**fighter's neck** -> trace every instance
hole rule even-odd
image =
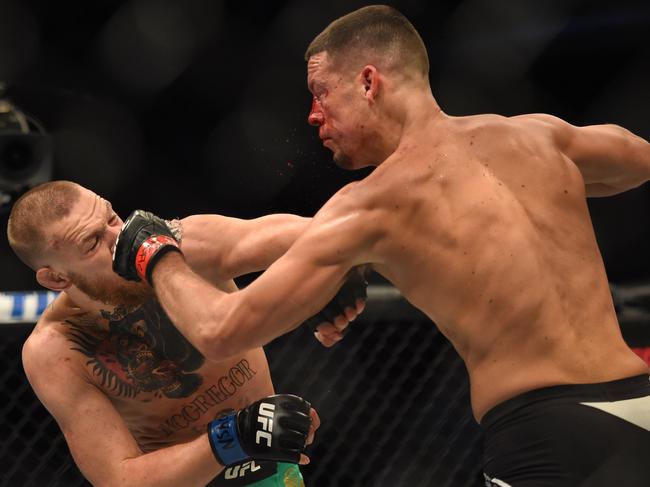
[[[377,106],[373,121],[371,123],[374,134],[373,146],[374,152],[365,155],[377,166],[390,159],[393,154],[405,146],[411,146],[418,143],[422,143],[422,134],[426,134],[426,140],[430,141],[431,134],[435,124],[446,118],[429,89],[409,89],[410,85],[405,85],[404,87],[386,95],[382,103]]]
[[[392,145],[390,151],[379,165],[388,160],[400,159],[399,154],[407,154],[421,146],[424,142],[428,146],[436,145],[436,140],[442,140],[444,136],[444,126],[449,118],[436,104],[420,110],[409,117],[399,126],[399,135]]]
[[[426,89],[415,89],[409,90],[407,85],[404,90],[397,91],[394,95],[389,95],[385,103],[386,109],[400,124],[405,131],[409,131],[411,127],[415,127],[438,117],[442,112],[440,107],[430,90]]]
[[[428,130],[429,127],[442,123],[448,118],[433,98],[429,99],[425,98],[409,107],[404,116],[402,123],[402,137],[418,136],[423,130]]]
[[[91,316],[99,318],[114,314],[120,310],[124,310],[125,306],[104,303],[92,298],[78,289],[73,287],[63,291],[61,297],[63,304],[75,314]]]

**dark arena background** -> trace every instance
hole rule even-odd
[[[48,295],[28,293],[39,290],[32,273],[15,258],[6,241],[6,219],[13,200],[27,187],[52,179],[71,179],[106,197],[123,217],[141,207],[168,218],[198,213],[218,213],[247,219],[278,211],[311,216],[334,192],[350,181],[364,177],[369,171],[350,173],[336,168],[306,119],[310,104],[303,54],[309,42],[332,20],[367,3],[363,2],[149,0],[74,2],[0,0],[0,198],[3,234],[0,245],[0,473],[1,486],[88,486],[74,465],[58,427],[33,394],[22,371],[20,349]],[[367,313],[357,320],[345,340],[331,350],[324,349],[302,328],[266,346],[277,391],[304,395],[318,408],[323,423],[311,452],[312,464],[303,468],[306,484],[315,487],[481,486],[481,436],[470,412],[466,371],[452,346],[423,315],[411,308],[391,287],[373,275]],[[650,2],[555,0],[478,0],[444,1],[408,0],[390,3],[404,13],[420,32],[429,51],[432,89],[442,109],[453,116],[489,112],[509,115],[532,112],[552,113],[576,125],[616,123],[650,139]],[[615,197],[588,201],[625,339],[647,357],[650,343],[650,193],[647,185]],[[7,102],[27,115],[31,139],[18,139],[4,128]],[[238,283],[243,286],[256,276],[247,276]]]

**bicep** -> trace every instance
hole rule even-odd
[[[573,161],[580,170],[587,185],[594,184],[604,184],[614,187],[626,187],[650,172],[648,166],[650,153],[643,157],[643,148],[648,145],[641,139],[622,127],[615,125],[593,125],[582,127],[569,126],[567,130],[565,152],[566,156]]]
[[[240,220],[238,243],[230,248],[225,261],[226,266],[230,271],[231,277],[235,277],[252,272],[266,269],[282,255],[284,254],[306,228],[311,219],[287,214],[273,214],[250,220]]]

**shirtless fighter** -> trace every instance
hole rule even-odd
[[[647,365],[628,348],[621,335],[585,198],[612,195],[643,184],[650,178],[650,144],[625,129],[612,125],[577,127],[550,115],[534,114],[508,118],[496,115],[454,117],[444,114],[432,95],[428,78],[428,57],[422,40],[407,19],[389,6],[370,6],[337,19],[313,40],[307,51],[308,86],[314,97],[309,118],[338,165],[347,168],[378,166],[365,180],[344,187],[326,203],[290,249],[247,289],[230,294],[208,288],[185,263],[181,252],[170,251],[141,265],[163,306],[177,326],[209,356],[238,355],[245,349],[261,345],[296,326],[331,298],[352,267],[367,263],[393,283],[411,303],[424,311],[451,341],[466,363],[470,380],[473,413],[484,429],[486,483],[501,486],[647,485],[650,474],[650,385]],[[128,264],[116,259],[113,266],[123,275],[131,271],[140,242],[147,238],[146,226],[133,221],[120,235],[117,255],[129,252]],[[320,338],[328,346],[340,339],[346,323],[321,327]]]
[[[111,271],[111,253],[122,223],[107,201],[79,185],[64,181],[42,184],[24,195],[13,207],[7,230],[11,246],[25,263],[34,269],[40,285],[61,292],[41,318],[23,348],[23,366],[36,394],[59,423],[78,468],[93,485],[120,486],[291,486],[304,485],[296,463],[309,461],[302,453],[306,438],[310,442],[320,421],[307,402],[295,396],[275,394],[263,349],[239,350],[222,361],[213,356],[207,361],[175,328],[160,307],[148,286],[123,280]],[[173,222],[187,262],[208,282],[229,293],[236,289],[231,277],[266,267],[285,251],[309,220],[291,215],[272,215],[248,222],[214,215],[200,215]]]

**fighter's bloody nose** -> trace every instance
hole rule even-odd
[[[311,109],[308,118],[308,123],[313,126],[318,126],[322,124],[322,115],[319,104],[315,96],[314,98],[313,96]]]

